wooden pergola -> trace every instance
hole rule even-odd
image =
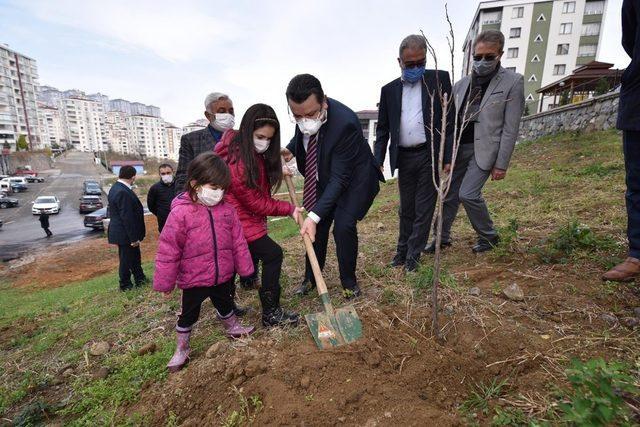
[[[582,95],[583,98],[594,92],[598,86],[603,80],[607,82],[608,86],[612,88],[619,84],[624,70],[622,69],[610,69],[614,64],[596,61],[592,61],[575,69],[572,74],[537,90],[537,92],[541,94],[540,99],[539,112],[541,112],[543,107],[543,103],[545,96],[553,96],[554,100],[553,104],[557,105],[557,95],[568,91],[571,102],[576,95]]]

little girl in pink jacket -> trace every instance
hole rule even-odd
[[[179,370],[189,361],[189,340],[192,328],[198,319],[202,302],[209,298],[213,304],[228,336],[234,338],[252,333],[255,328],[242,326],[233,311],[234,305],[232,294],[235,273],[248,278],[253,272],[253,262],[236,212],[232,206],[222,201],[223,195],[230,182],[230,174],[226,163],[213,153],[202,153],[189,164],[185,191],[174,199],[169,216],[161,234],[157,253],[153,287],[168,297],[176,286],[182,290],[182,306],[177,323],[177,348],[167,367],[172,373]]]

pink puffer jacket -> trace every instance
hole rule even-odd
[[[187,194],[183,193],[174,199],[167,221],[160,236],[155,268],[153,288],[161,292],[171,292],[176,285],[181,289],[212,286],[223,283],[231,279],[236,272],[242,277],[250,276],[253,272],[253,262],[244,237],[241,224],[233,207],[223,201],[211,208],[191,201]]]

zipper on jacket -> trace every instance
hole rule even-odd
[[[208,207],[207,210],[209,215],[210,225],[212,233],[213,240],[214,258],[215,265],[214,286],[218,284],[219,274],[218,252],[216,235],[213,216],[211,211]]]

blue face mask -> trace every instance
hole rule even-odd
[[[402,71],[402,79],[405,81],[413,84],[421,80],[425,72],[425,65],[416,67],[408,68],[404,68]]]

